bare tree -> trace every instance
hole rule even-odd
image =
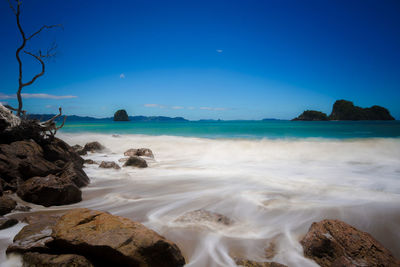
[[[44,25],[37,30],[33,33],[29,35],[26,34],[21,25],[20,18],[22,0],[13,0],[15,1],[14,5],[11,0],[7,0],[11,9],[15,15],[18,28],[22,38],[22,43],[16,51],[16,57],[18,62],[19,68],[18,88],[17,93],[18,104],[18,108],[9,107],[10,109],[15,111],[19,117],[26,114],[26,111],[23,110],[23,105],[21,93],[23,88],[32,84],[40,77],[44,75],[45,71],[45,64],[44,60],[55,57],[57,45],[54,42],[44,53],[42,50],[38,50],[36,53],[25,50],[25,48],[28,42],[35,37],[37,37],[42,31],[58,27],[62,27],[62,24],[50,25]],[[21,51],[27,55],[31,56],[38,61],[41,65],[41,72],[37,74],[28,81],[23,83],[23,72],[21,56]],[[60,113],[49,120],[40,124],[43,127],[44,131],[49,131],[53,137],[57,130],[63,126],[66,118],[64,115],[64,121],[60,127],[56,127],[54,120],[62,115],[62,110],[60,106],[59,111]]]

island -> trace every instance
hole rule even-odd
[[[294,121],[325,121],[329,120],[342,121],[346,120],[348,121],[371,120],[395,120],[387,109],[383,107],[375,105],[368,108],[364,108],[354,105],[353,102],[345,100],[338,100],[334,103],[331,114],[328,117],[325,113],[318,111],[312,110],[308,110],[304,111],[301,115],[291,120]]]
[[[114,115],[114,121],[129,121],[129,118],[127,113],[126,110],[122,109],[117,111],[116,111]]]

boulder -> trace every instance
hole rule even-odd
[[[295,121],[326,121],[328,120],[328,116],[324,113],[319,111],[311,110],[307,110],[297,117],[292,120]]]
[[[86,164],[99,164],[97,162],[91,159],[85,159],[84,162]]]
[[[198,225],[203,224],[210,224],[227,226],[231,226],[234,222],[229,218],[221,214],[201,209],[197,210],[196,210],[188,212],[177,218],[175,221],[181,223],[186,223]]]
[[[13,218],[8,218],[1,216],[0,217],[0,230],[2,230],[10,227],[13,226],[18,223],[18,220]]]
[[[96,140],[95,142],[91,142],[87,143],[84,147],[84,151],[87,152],[93,152],[91,153],[103,150],[105,147],[98,142]]]
[[[16,201],[15,201],[10,197],[8,195],[4,195],[0,197],[0,215],[4,215],[12,211],[17,205]]]
[[[54,162],[58,160],[60,160],[64,162],[73,162],[76,166],[81,168],[83,165],[83,158],[70,146],[67,143],[60,139],[56,138],[54,138],[54,139],[48,142],[44,142],[43,146],[42,144],[45,159],[50,160],[48,161]]]
[[[126,110],[122,109],[117,111],[116,111],[114,115],[114,121],[129,121],[129,118],[127,113]]]
[[[0,104],[0,126],[1,124],[0,130],[2,131],[7,128],[10,127],[15,127],[19,125],[21,121],[20,118],[13,114],[11,110],[4,106],[5,105]]]
[[[144,156],[152,158],[154,158],[153,152],[150,149],[146,148],[140,148],[138,149],[130,149],[124,152],[124,155],[127,156]]]
[[[261,262],[253,261],[245,259],[235,259],[235,263],[239,266],[250,267],[288,267],[285,265],[274,262]]]
[[[124,164],[123,166],[125,167],[130,166],[141,168],[145,168],[148,167],[147,162],[143,159],[138,156],[131,156]]]
[[[54,175],[49,175],[45,177],[34,177],[29,179],[19,186],[17,193],[23,200],[37,204],[42,205],[46,207],[56,205],[64,205],[69,204],[76,203],[82,200],[82,193],[76,185],[69,181],[65,181]]]
[[[48,254],[33,252],[30,252],[23,254],[23,267],[54,267],[52,266],[61,267],[71,267],[69,266],[78,267],[91,267],[93,266],[90,261],[89,261],[84,257],[79,255],[73,254],[64,254],[58,255]]]
[[[109,168],[120,169],[120,166],[116,163],[112,161],[102,161],[100,165],[98,166],[101,168]]]
[[[32,224],[26,226],[15,236],[14,241],[7,249],[7,253],[13,252],[26,254],[28,252],[37,252],[49,254],[75,254],[82,255],[96,266],[183,266],[185,261],[179,249],[175,244],[139,223],[103,212],[84,209],[75,209],[67,212],[60,218],[53,218],[34,220]]]
[[[77,167],[73,162],[68,162],[70,163],[67,163],[63,170],[56,175],[63,181],[67,183],[69,182],[74,184],[75,185],[79,188],[87,185],[91,182],[90,181],[88,177],[81,167]]]
[[[72,149],[77,153],[80,155],[86,155],[87,153],[82,146],[81,146],[77,144],[73,146],[72,145]]]
[[[400,266],[400,261],[396,260],[391,252],[384,247],[368,233],[359,230],[339,220],[324,220],[317,223],[314,222],[306,235],[300,242],[303,247],[305,256],[314,260],[321,266],[325,267],[332,266]]]

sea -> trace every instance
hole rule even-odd
[[[340,122],[336,121],[316,122],[270,120],[266,121],[200,121],[178,122],[68,122],[56,135],[71,145],[97,141],[107,147],[104,151],[89,154],[83,158],[98,161],[114,161],[122,165],[118,160],[124,157],[123,152],[131,148],[150,148],[154,154],[154,159],[146,157],[149,167],[144,169],[124,167],[119,170],[100,168],[96,165],[85,165],[85,170],[92,183],[83,189],[83,202],[71,205],[45,208],[39,205],[27,204],[33,209],[28,212],[19,212],[21,217],[29,214],[58,212],[77,207],[83,207],[105,211],[137,221],[152,229],[179,245],[189,267],[218,266],[236,266],[233,258],[244,258],[257,261],[272,261],[291,266],[318,266],[315,262],[304,257],[302,248],[299,242],[307,232],[312,223],[327,219],[338,219],[369,233],[400,259],[400,121]],[[3,253],[13,237],[25,224],[20,223],[14,227],[0,231],[1,266],[21,266],[21,259],[13,255],[6,258]],[[214,215],[223,216],[229,223],[215,219]]]

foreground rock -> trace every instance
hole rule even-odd
[[[288,267],[285,265],[274,262],[258,262],[245,259],[235,259],[235,263],[239,266],[250,267]]]
[[[8,218],[1,216],[0,217],[0,230],[8,228],[18,223],[18,220],[13,218]]]
[[[118,216],[114,216],[104,212],[96,211],[85,209],[76,209],[68,212],[58,219],[40,220],[24,227],[17,235],[14,239],[14,243],[8,247],[7,253],[13,252],[25,254],[29,252],[38,252],[48,254],[75,254],[83,256],[96,266],[183,266],[185,261],[178,247],[173,243],[139,223]]]
[[[42,205],[46,207],[54,205],[62,205],[76,203],[82,200],[82,194],[78,187],[70,181],[66,181],[54,175],[49,175],[45,177],[34,177],[29,179],[22,184],[18,189],[17,193],[23,200],[37,204]]]
[[[116,163],[112,161],[102,161],[100,165],[98,166],[101,168],[107,168],[120,169],[120,166]]]
[[[138,156],[130,156],[126,161],[123,166],[125,167],[129,166],[141,168],[144,168],[148,167],[147,162],[143,159]]]
[[[12,211],[17,205],[16,201],[15,201],[7,195],[4,195],[0,197],[0,215],[4,215]]]
[[[127,113],[126,110],[122,109],[117,111],[116,111],[114,115],[114,121],[129,121],[129,118]]]
[[[84,257],[79,255],[73,254],[66,254],[58,255],[46,254],[34,252],[30,252],[23,255],[23,267],[50,267],[54,266],[61,267],[67,267],[71,266],[76,267],[89,267],[94,266]]]
[[[328,116],[324,113],[319,111],[311,110],[306,110],[299,116],[293,119],[293,121],[326,121],[328,120]]]
[[[124,152],[124,155],[127,156],[131,157],[132,156],[143,156],[147,157],[154,158],[154,154],[153,153],[150,149],[146,148],[141,148],[137,149],[130,149]]]
[[[181,223],[186,223],[199,225],[200,224],[213,224],[226,226],[230,226],[235,222],[229,218],[221,214],[201,209],[197,210],[196,210],[188,212],[177,218],[175,221]]]
[[[385,248],[369,234],[361,231],[341,221],[335,220],[324,220],[317,223],[313,223],[305,237],[300,242],[303,247],[305,256],[315,260],[319,265],[324,267],[333,266],[394,266],[400,266],[400,261],[396,260],[390,251]]]

